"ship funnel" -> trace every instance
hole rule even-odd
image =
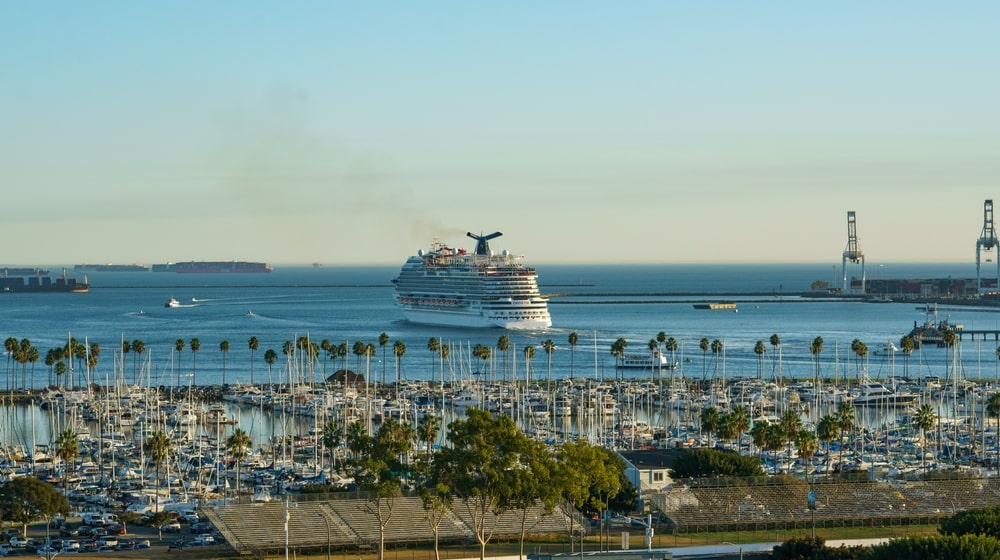
[[[478,241],[477,242],[475,253],[476,255],[489,256],[491,255],[488,242],[490,240],[501,236],[502,232],[497,232],[487,235],[476,235],[470,232],[467,232],[467,236]]]

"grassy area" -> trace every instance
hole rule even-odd
[[[725,542],[740,544],[763,542],[782,542],[794,537],[807,537],[812,535],[812,527],[768,531],[742,531],[710,532],[674,535],[654,535],[652,546],[656,548],[680,547],[719,544]],[[889,538],[910,535],[936,534],[938,525],[908,525],[910,526],[817,528],[815,535],[826,540]],[[434,548],[421,546],[392,548],[385,551],[384,560],[435,560]],[[525,554],[541,552],[554,553],[570,553],[571,549],[565,538],[553,537],[549,539],[534,539],[525,543]],[[478,558],[479,548],[473,545],[450,545],[440,547],[440,560],[453,560]],[[596,536],[588,537],[583,542],[584,551],[621,549],[621,533],[614,533],[602,539]],[[489,543],[486,553],[488,557],[515,556],[520,552],[518,542],[505,542]],[[329,560],[377,560],[377,554],[373,551],[363,553],[332,549]],[[298,560],[326,560],[326,551],[311,550],[307,551],[290,551],[289,557]],[[631,534],[629,538],[629,549],[645,549],[645,537],[641,534]],[[186,550],[173,552],[171,557],[197,559],[201,556],[193,556]],[[217,548],[212,558],[240,558],[235,555],[223,556]],[[283,560],[284,553],[263,557],[272,560]],[[204,554],[207,550],[194,550],[192,554]],[[571,552],[580,552],[579,541]]]

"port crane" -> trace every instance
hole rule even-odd
[[[1000,247],[1000,240],[998,240],[994,227],[993,216],[993,204],[991,198],[984,201],[984,225],[980,236],[976,244],[976,261],[977,289],[980,294],[986,291],[996,291],[1000,285],[1000,259],[997,254]],[[997,274],[985,290],[981,273],[981,259],[984,249],[987,254],[986,258],[986,262],[993,260],[997,261]]]
[[[854,264],[860,264],[861,268],[861,281],[860,294],[864,294],[866,290],[865,258],[863,253],[860,248],[856,230],[856,218],[855,211],[848,211],[848,243],[842,257],[843,282],[843,286],[842,290],[846,295],[849,291],[847,265],[848,261]]]

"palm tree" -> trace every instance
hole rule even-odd
[[[776,374],[780,369],[780,347],[781,343],[779,335],[775,333],[769,337],[769,342],[775,350],[772,354],[772,380],[777,378]],[[776,369],[775,355],[777,355],[777,363],[779,367]]]
[[[255,353],[259,347],[259,339],[255,336],[251,336],[248,340],[248,347],[250,351],[250,382],[252,386],[254,383],[254,359]]]
[[[706,433],[708,437],[708,446],[711,447],[711,434],[720,427],[722,417],[718,409],[714,406],[709,406],[702,410],[699,418],[702,431]]]
[[[795,444],[800,459],[806,467],[818,448],[817,436],[811,432],[806,430],[798,431],[795,440]]]
[[[753,444],[757,447],[759,455],[762,457],[763,451],[766,447],[767,441],[767,436],[769,428],[769,422],[765,419],[754,422],[754,423],[750,430],[750,433]]]
[[[850,402],[846,401],[841,401],[835,414],[836,421],[840,429],[841,438],[846,433],[848,437],[848,446],[850,448],[852,431],[855,423],[855,413],[854,408]],[[841,452],[840,457],[842,466],[843,453]]]
[[[575,347],[578,343],[578,336],[576,332],[570,332],[568,336],[567,341],[570,346],[571,352],[571,373],[570,378],[572,379],[574,376],[574,369],[575,361],[574,357],[575,351]]]
[[[507,382],[508,364],[508,354],[510,347],[510,341],[508,335],[503,335],[498,338],[496,348],[503,356],[503,372],[501,377],[503,382]]]
[[[904,378],[908,380],[909,379],[908,362],[910,356],[915,348],[915,343],[913,339],[910,335],[904,335],[900,340],[900,348],[904,357]]]
[[[924,403],[919,406],[914,416],[914,422],[916,427],[921,430],[921,443],[922,441],[921,462],[924,467],[926,442],[926,434],[928,430],[933,429],[937,418],[932,406],[930,404]],[[997,407],[995,411],[1000,418],[1000,398],[997,401]],[[987,413],[990,414],[990,407],[993,403],[993,399],[991,398],[987,407]]]
[[[278,355],[276,351],[272,349],[269,349],[265,351],[263,358],[265,362],[268,366],[268,375],[269,383],[271,383],[272,375],[272,368],[278,359]]]
[[[997,419],[997,423],[998,429],[997,433],[1000,434],[1000,392],[991,394],[987,402],[986,412],[989,417]],[[997,456],[999,462],[1000,460],[1000,436],[997,439]]]
[[[434,337],[430,337],[427,342],[426,347],[429,352],[435,357],[439,357],[441,350],[441,343],[438,338]],[[431,377],[433,381],[433,363]],[[443,365],[442,367],[442,379],[443,377]]]
[[[68,493],[68,486],[69,474],[73,470],[73,463],[80,453],[79,448],[79,443],[75,432],[72,428],[68,428],[60,432],[55,442],[55,450],[56,454],[63,462],[63,469],[64,493]]]
[[[723,343],[718,339],[714,339],[711,343],[711,350],[713,354],[714,361],[713,380],[718,372],[719,355],[723,352]]]
[[[618,362],[624,358],[625,350],[627,349],[628,343],[624,338],[618,338],[611,344],[610,353],[616,358],[616,370],[615,374],[617,380]]]
[[[190,348],[192,353],[193,365],[193,384],[198,387],[197,379],[196,362],[196,358],[197,354],[200,350],[200,340],[197,338],[192,338],[190,342]]]
[[[710,347],[710,342],[707,337],[703,337],[699,342],[699,347],[703,353],[703,374],[702,379],[704,380],[707,375],[707,353]]]
[[[382,351],[382,375],[381,384],[384,388],[385,384],[386,362],[386,351],[385,346],[389,343],[390,339],[389,335],[385,332],[381,332],[378,338],[378,344]]]
[[[795,442],[797,436],[802,429],[802,421],[797,411],[793,409],[787,409],[781,417],[779,424],[785,435],[785,440],[788,442]]]
[[[764,357],[766,350],[765,344],[762,340],[758,340],[755,344],[753,352],[757,355],[758,359],[758,376],[762,381],[764,377],[763,374]]]
[[[166,435],[163,431],[157,431],[152,433],[143,445],[143,452],[154,462],[155,474],[158,486],[162,484],[162,480],[160,476],[161,467],[167,460],[171,453],[172,443],[170,437]],[[156,508],[156,513],[159,513],[159,501],[157,501]]]
[[[236,495],[238,500],[240,495],[240,486],[241,478],[240,476],[241,464],[252,449],[253,443],[250,437],[245,431],[240,428],[236,428],[233,433],[226,441],[226,449],[230,458],[236,463]]]
[[[525,380],[526,384],[530,383],[531,377],[531,363],[535,356],[535,347],[532,345],[526,345],[522,350],[525,363],[525,369],[526,373]]]
[[[673,380],[673,372],[676,368],[676,363],[677,365],[675,354],[678,349],[679,345],[677,340],[673,337],[668,337],[665,343],[665,347],[668,352],[670,352],[671,357],[670,360],[670,369],[671,383]]]
[[[178,364],[180,361],[180,356],[185,346],[185,341],[182,339],[177,339],[175,342],[175,350],[178,354]]]
[[[401,379],[402,365],[402,359],[406,352],[406,344],[401,340],[396,340],[393,345],[393,349],[396,365],[396,380],[397,388]]]
[[[550,339],[546,339],[542,344],[542,346],[547,358],[547,391],[551,391],[551,356],[556,348],[554,341]]]
[[[438,417],[431,414],[427,414],[422,417],[418,423],[416,430],[417,438],[426,444],[426,452],[429,456],[433,445],[437,440],[438,435],[440,431],[440,423]]]
[[[813,375],[814,383],[819,377],[819,369],[818,360],[823,348],[824,342],[821,336],[817,336],[810,345],[810,353],[812,357],[814,369]]]
[[[222,378],[222,383],[224,387],[226,384],[226,357],[230,348],[230,343],[226,340],[220,341],[219,347],[222,354],[223,359]]]
[[[840,438],[840,428],[835,416],[827,414],[820,418],[816,426],[816,434],[818,439],[826,443],[827,449],[827,471],[829,470],[831,447],[832,441]]]
[[[324,447],[330,451],[331,455],[331,476],[336,466],[337,450],[340,446],[343,438],[343,431],[340,425],[334,420],[328,420],[324,425],[322,431],[322,442]]]
[[[131,344],[131,348],[133,355],[133,373],[134,381],[137,385],[139,382],[136,365],[137,358],[141,359],[146,349],[144,342],[139,339],[134,339]]]

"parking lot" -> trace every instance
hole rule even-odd
[[[60,534],[60,530],[43,523],[30,526],[27,533],[27,543],[22,544],[20,528],[4,528],[14,533],[14,547],[7,548],[6,543],[0,555],[8,557],[37,558],[46,556],[45,542],[52,544],[51,557],[83,555],[94,560],[106,558],[160,558],[168,556],[172,558],[216,558],[225,555],[231,550],[211,534],[210,528],[195,525],[181,524],[179,531],[161,533],[158,528],[138,525],[129,525],[122,528],[120,534],[108,535],[79,535],[79,519],[71,518],[67,527],[71,529]]]

